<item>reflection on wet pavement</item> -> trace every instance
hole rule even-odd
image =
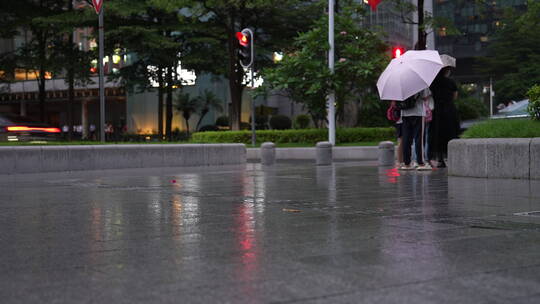
[[[95,302],[149,303],[266,303],[270,302],[345,303],[540,303],[540,215],[540,181],[498,180],[447,177],[444,170],[429,172],[405,172],[348,162],[323,167],[307,163],[283,163],[269,168],[255,164],[221,167],[101,171],[79,173],[0,176],[0,297],[3,303]]]

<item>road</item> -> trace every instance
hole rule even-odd
[[[540,181],[496,180],[447,177],[445,171],[401,173],[365,162],[347,162],[318,167],[309,162],[288,162],[265,168],[257,164],[221,167],[118,170],[48,174],[0,175],[0,300],[7,303],[540,303],[540,211],[540,185]]]

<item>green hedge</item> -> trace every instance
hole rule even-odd
[[[257,142],[292,143],[305,143],[314,144],[318,142],[328,140],[328,129],[302,129],[300,130],[256,130]],[[387,140],[393,140],[395,136],[394,128],[345,128],[336,130],[336,143],[361,142],[373,142]],[[251,143],[251,131],[230,131],[212,132],[199,132],[192,134],[192,141],[198,143],[243,143],[247,144]]]
[[[535,121],[528,119],[495,119],[493,120],[488,120],[473,126],[466,130],[461,137],[464,138],[525,138],[540,137],[540,121]]]
[[[456,109],[457,107],[458,115],[459,119],[463,121],[466,120],[470,120],[488,116],[489,110],[487,106],[479,99],[472,97],[464,97],[466,98],[461,98],[455,101]]]
[[[540,85],[535,85],[527,92],[527,96],[529,97],[529,104],[527,110],[533,120],[535,120],[540,121]]]

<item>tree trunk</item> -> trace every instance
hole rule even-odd
[[[424,0],[418,0],[418,6],[417,4],[418,12],[418,39],[417,44],[415,48],[418,50],[425,50],[426,48],[426,35],[427,37],[424,26],[425,19],[424,21]]]
[[[173,79],[172,66],[171,66],[167,68],[166,81],[166,116],[165,129],[167,140],[171,141],[172,139],[172,127],[173,111],[172,107],[173,93]]]
[[[69,57],[69,61],[67,74],[68,80],[68,90],[67,113],[67,123],[69,127],[68,136],[68,141],[71,141],[73,137],[73,114],[74,92],[74,65],[75,67],[74,58],[74,51],[73,53],[74,40],[73,33],[69,33],[68,43],[69,51],[68,55]],[[73,0],[67,0],[68,4],[69,12],[73,11]]]
[[[40,114],[40,122],[46,122],[45,117],[45,99],[46,95],[45,90],[46,89],[45,84],[45,62],[47,49],[46,40],[46,34],[41,30],[34,33],[38,39],[38,46],[37,46],[39,54],[38,83],[38,94]],[[40,1],[40,8],[43,8],[43,1]]]
[[[189,122],[189,118],[191,117],[187,116],[189,117],[184,116],[184,117],[186,124],[186,130],[188,131],[186,131],[188,139],[189,139],[190,129]]]
[[[343,112],[343,127],[354,127],[357,125],[358,121],[358,103],[354,100],[350,100],[346,102],[345,101]]]
[[[241,104],[242,86],[237,84],[239,83],[235,80],[236,76],[234,72],[232,76],[230,73],[229,85],[231,98],[230,121],[229,119],[230,126],[232,130],[240,130],[241,116]]]
[[[89,102],[88,100],[85,100],[81,101],[81,121],[82,129],[81,138],[86,139],[88,138],[89,115]]]
[[[46,122],[45,107],[46,88],[45,83],[46,79],[45,78],[46,68],[45,70],[46,48],[46,44],[43,32],[38,33],[39,39],[38,47],[39,49],[39,67],[38,74],[39,72],[38,79],[38,92],[40,115],[40,122]]]
[[[74,92],[74,79],[73,66],[71,62],[70,64],[68,72],[68,91],[67,112],[67,123],[69,127],[68,136],[68,141],[71,141],[73,137],[73,129],[72,127],[74,123],[73,120],[73,114]]]
[[[38,97],[39,95],[40,122],[48,122],[46,121],[45,108],[45,99],[46,95],[45,80],[46,82],[45,76],[45,72],[44,68],[40,68],[39,74],[39,83],[38,87],[39,91]]]
[[[164,85],[163,72],[163,68],[159,66],[158,71],[158,132],[160,140],[164,139],[163,138],[164,133],[163,122],[163,105],[164,91],[163,89]]]
[[[316,129],[320,128],[319,127],[319,121],[317,116],[310,112],[309,115],[310,115]]]
[[[198,121],[196,127],[195,131],[197,131],[199,128],[201,123],[206,115],[209,111],[209,109],[206,109],[206,108],[202,110]]]
[[[240,130],[241,115],[242,97],[242,84],[243,68],[238,64],[237,51],[237,39],[233,30],[230,30],[228,39],[229,49],[229,69],[228,73],[230,94],[231,100],[231,109],[229,109],[230,116],[229,121],[230,126],[232,130]],[[234,22],[230,23],[234,25]]]

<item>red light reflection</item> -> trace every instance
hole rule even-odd
[[[257,278],[258,270],[258,255],[259,255],[255,233],[254,208],[250,202],[244,202],[236,208],[235,225],[236,243],[239,253],[240,265],[237,269],[238,277],[239,281],[248,282],[252,281]],[[239,291],[245,298],[256,299],[258,295],[256,291],[250,284],[244,286]]]
[[[389,178],[387,178],[387,182],[392,183],[397,183],[397,179],[400,175],[400,174],[397,169],[398,168],[391,168],[393,169],[388,169],[385,171],[385,175]]]

